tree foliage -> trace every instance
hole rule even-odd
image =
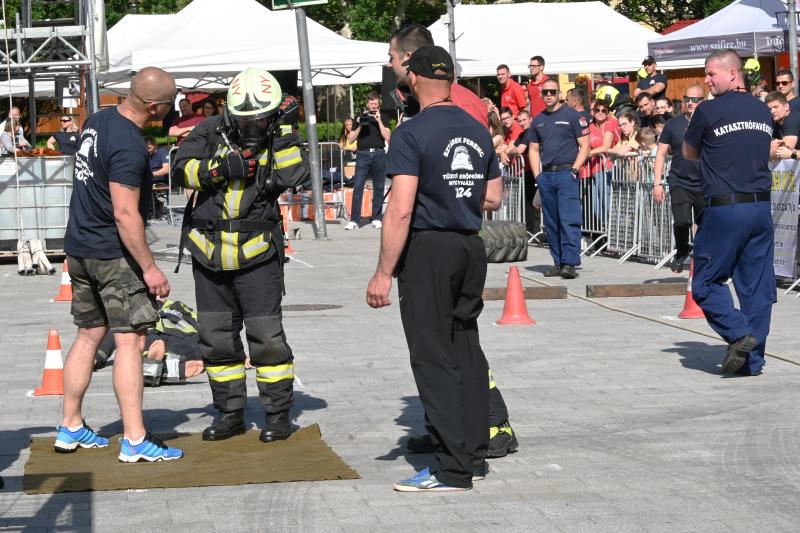
[[[645,23],[653,27],[657,33],[679,20],[701,19],[730,4],[732,0],[603,0],[605,4],[612,6],[616,11],[632,20]]]

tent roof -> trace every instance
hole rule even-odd
[[[723,48],[732,48],[742,56],[761,55],[773,55],[784,50],[784,28],[777,25],[776,12],[787,11],[786,5],[780,0],[735,0],[734,2],[696,23],[675,32],[648,41],[648,50],[659,62],[659,67],[680,66],[702,66],[706,56],[715,50]]]
[[[185,8],[154,27],[135,29],[139,22],[134,19],[124,31],[134,31],[127,59],[117,60],[109,76],[113,78],[113,71],[137,71],[149,65],[159,66],[179,78],[229,77],[250,66],[256,66],[270,70],[298,70],[300,66],[294,13],[290,11],[271,11],[254,0],[226,0],[223,10],[217,0],[194,0]],[[386,63],[387,46],[383,43],[348,40],[310,19],[307,23],[312,71],[344,76],[356,73],[363,66],[377,66]]]
[[[565,73],[631,71],[641,68],[641,61],[647,54],[647,41],[658,36],[658,34],[628,19],[602,3],[596,2],[499,4],[489,5],[456,5],[455,13],[456,48],[462,76],[486,76],[495,74],[497,65],[503,63],[509,65],[513,74],[527,74],[529,58],[533,55],[542,55],[546,61],[546,71]],[[437,44],[447,49],[447,25],[441,19],[429,27]]]

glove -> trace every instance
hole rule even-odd
[[[224,156],[202,161],[200,167],[200,177],[202,185],[218,185],[225,181],[248,178],[254,178],[259,163],[251,150],[246,150],[240,153],[235,151]]]
[[[299,116],[299,103],[297,99],[290,95],[286,95],[281,103],[279,107],[280,116],[282,117],[281,122],[285,124],[291,124],[297,121]]]

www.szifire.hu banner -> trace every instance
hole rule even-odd
[[[798,235],[798,208],[800,204],[800,195],[798,191],[798,183],[800,179],[800,161],[790,160],[784,160],[772,165],[772,184],[771,203],[775,242],[774,259],[775,275],[788,278],[794,279],[796,274]]]

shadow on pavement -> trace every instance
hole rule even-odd
[[[421,435],[425,434],[424,419],[424,411],[418,397],[416,396],[407,396],[402,398],[405,404],[399,416],[394,419],[397,425],[406,429],[406,435],[398,439],[396,447],[388,452],[384,455],[376,457],[377,460],[392,461],[398,458],[402,457],[417,471],[429,466],[430,458],[430,454],[420,454],[409,452],[406,448],[406,442],[411,435]]]
[[[666,353],[676,353],[682,358],[680,362],[685,367],[690,369],[702,371],[710,374],[722,376],[721,370],[719,366],[724,356],[724,351],[720,345],[711,345],[701,342],[687,341],[675,343],[674,347],[661,350]]]
[[[30,506],[24,503],[26,496],[23,492],[23,476],[3,476],[4,485],[2,493],[17,493],[12,496],[6,496],[0,499],[0,529],[18,531],[39,531],[52,529],[69,530],[91,529],[92,505],[92,492],[58,493],[49,495],[48,499],[40,505],[34,515],[29,512]],[[20,459],[21,452],[29,447],[31,438],[46,433],[53,433],[56,426],[42,426],[0,431],[0,472],[4,471]],[[68,482],[71,476],[92,475],[89,473],[65,473],[64,482]]]

